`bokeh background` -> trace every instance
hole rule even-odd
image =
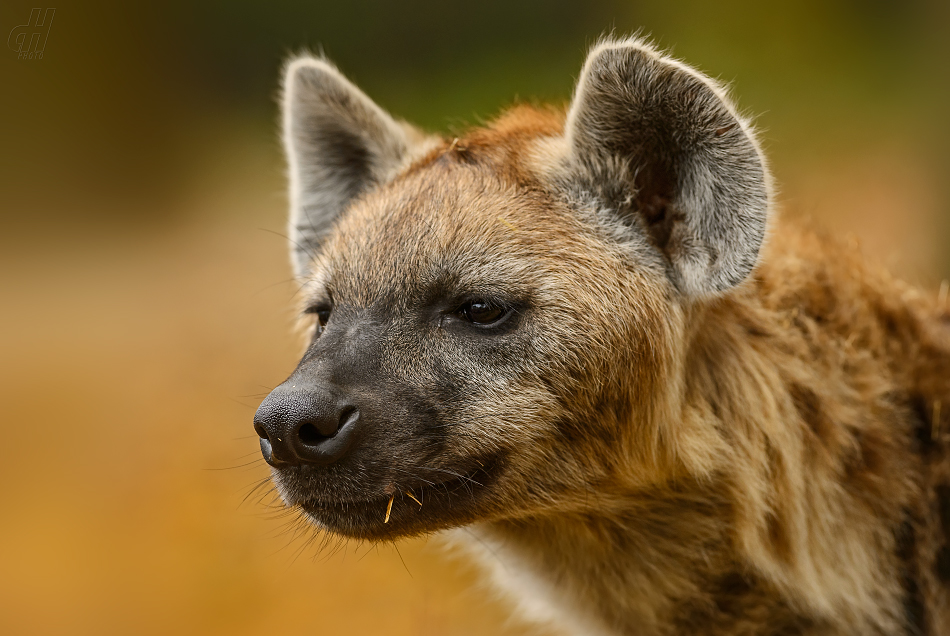
[[[474,568],[429,539],[371,548],[348,545],[325,551],[267,506],[266,490],[251,491],[267,475],[250,423],[256,404],[293,369],[300,344],[291,333],[294,292],[282,234],[286,204],[275,100],[280,62],[294,50],[322,50],[384,107],[431,130],[450,132],[489,118],[515,99],[566,101],[586,50],[600,33],[643,31],[676,54],[732,85],[743,109],[757,115],[785,214],[808,217],[830,232],[857,237],[870,257],[933,291],[950,273],[950,4],[942,0],[808,0],[787,3],[738,0],[663,2],[532,0],[484,0],[478,3],[350,1],[58,2],[42,60],[19,60],[9,48],[0,49],[0,610],[0,634],[324,634],[449,635],[526,633],[526,627],[507,618],[510,609],[478,583]],[[27,21],[33,2],[10,0],[0,4],[1,34]]]

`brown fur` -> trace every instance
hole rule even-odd
[[[346,535],[378,539],[468,525],[457,537],[495,567],[498,580],[516,593],[526,613],[579,634],[835,635],[950,634],[950,460],[950,309],[865,262],[859,250],[774,217],[758,265],[745,282],[718,293],[688,297],[661,271],[641,263],[597,217],[599,211],[563,184],[563,113],[521,106],[459,139],[438,141],[391,179],[362,191],[328,231],[306,273],[306,305],[331,297],[335,306],[364,311],[381,306],[391,318],[379,365],[401,385],[427,392],[442,376],[426,362],[437,358],[463,378],[459,392],[430,402],[453,430],[438,453],[392,450],[392,463],[418,471],[477,465],[471,496],[440,499],[438,489],[393,472],[352,480],[342,467],[332,477],[334,499],[296,473],[274,470],[286,500],[319,524]],[[506,334],[488,359],[440,348],[453,337],[441,328],[419,335],[407,318],[429,289],[504,289],[531,299],[517,338]],[[396,498],[391,523],[373,518],[373,510],[407,487],[432,501],[429,508]],[[337,502],[367,502],[367,512],[330,513]],[[391,448],[410,448],[410,436]]]
[[[652,451],[594,482],[581,512],[555,502],[543,513],[479,528],[498,551],[523,551],[539,570],[551,570],[550,555],[562,555],[552,574],[582,600],[571,603],[599,607],[609,627],[625,633],[792,634],[940,634],[950,630],[946,608],[948,568],[936,555],[949,549],[938,511],[950,509],[950,479],[946,451],[950,410],[940,409],[940,421],[933,420],[935,403],[950,404],[950,310],[864,262],[859,250],[778,220],[753,280],[730,294],[674,312],[675,321],[649,315],[654,376],[619,382],[643,388],[632,401],[632,412],[670,412],[669,421],[683,428],[657,431],[633,444]],[[526,170],[514,159],[524,154],[525,137],[550,125],[550,114],[521,107],[473,137],[505,162],[498,172],[524,184]],[[587,454],[606,458],[616,455],[612,440],[600,440]],[[638,475],[646,467],[651,484],[645,488]],[[702,428],[710,439],[692,438],[693,428]],[[640,582],[630,581],[632,570],[639,570]],[[628,367],[618,359],[609,366]],[[668,377],[683,373],[681,383]]]

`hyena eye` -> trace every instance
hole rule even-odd
[[[318,305],[307,309],[304,313],[313,314],[316,316],[316,334],[319,335],[323,330],[329,320],[332,309],[332,307],[325,305]]]
[[[476,300],[465,303],[455,313],[468,321],[476,325],[487,326],[498,322],[502,319],[507,316],[509,312],[504,308],[489,302],[481,300]]]

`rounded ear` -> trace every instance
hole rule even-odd
[[[639,228],[665,257],[673,284],[684,294],[695,296],[723,291],[742,282],[754,268],[765,233],[770,197],[770,177],[748,121],[741,118],[718,84],[684,64],[663,55],[638,39],[602,42],[590,52],[577,85],[565,128],[572,173],[587,187],[592,188],[626,223]]]
[[[297,277],[305,276],[322,237],[351,201],[363,191],[390,180],[426,147],[425,135],[406,124],[395,120],[342,75],[334,66],[325,60],[305,56],[291,60],[286,67],[282,100],[283,122],[283,141],[288,163],[290,184],[290,231],[292,259]]]

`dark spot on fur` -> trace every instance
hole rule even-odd
[[[945,544],[938,552],[934,564],[934,572],[941,582],[946,584],[950,582],[950,544],[946,543],[950,536],[950,485],[945,484],[941,484],[935,487],[935,493],[937,501],[937,509],[942,531],[944,536]]]
[[[808,317],[818,323],[826,322],[834,315],[837,305],[837,291],[827,270],[819,267],[813,274],[812,284],[808,288],[801,291],[799,301],[796,306],[803,315]]]
[[[794,405],[802,419],[820,440],[827,443],[831,434],[831,425],[824,413],[819,396],[810,388],[793,382],[788,389]]]
[[[785,562],[790,562],[792,558],[792,549],[790,540],[785,527],[777,516],[771,513],[766,513],[766,520],[768,536],[771,545],[776,555]]]
[[[932,421],[927,406],[926,401],[921,395],[913,395],[909,400],[912,430],[916,441],[916,448],[919,453],[927,455],[936,449],[936,443],[933,437]]]
[[[769,616],[769,624],[764,632],[772,636],[801,636],[814,628],[814,622],[803,617],[781,600],[777,599],[761,583],[738,572],[730,572],[710,582],[708,586],[709,602],[694,602],[686,604],[677,612],[677,633],[690,634],[747,634],[750,622],[754,621],[766,611]]]
[[[944,545],[938,552],[934,564],[934,572],[941,582],[945,584],[950,583],[950,547]]]
[[[878,476],[883,472],[887,464],[887,455],[892,449],[888,447],[887,440],[877,431],[870,429],[866,432],[856,429],[853,434],[860,450],[860,468],[867,474]]]
[[[771,336],[773,333],[769,325],[758,316],[745,312],[741,312],[736,317],[737,324],[750,336],[758,338]],[[756,279],[755,283],[761,285],[761,280]]]
[[[724,576],[719,582],[715,591],[713,599],[718,609],[722,614],[729,615],[734,614],[740,597],[747,595],[752,590],[752,586],[739,572],[734,572]]]
[[[901,579],[904,592],[904,604],[905,618],[909,636],[922,636],[927,633],[927,623],[926,608],[919,582],[919,572],[917,566],[917,544],[915,527],[910,513],[905,511],[905,518],[896,534],[896,555],[901,565]]]
[[[942,484],[935,488],[937,499],[938,508],[942,529],[945,535],[950,537],[950,485]]]

